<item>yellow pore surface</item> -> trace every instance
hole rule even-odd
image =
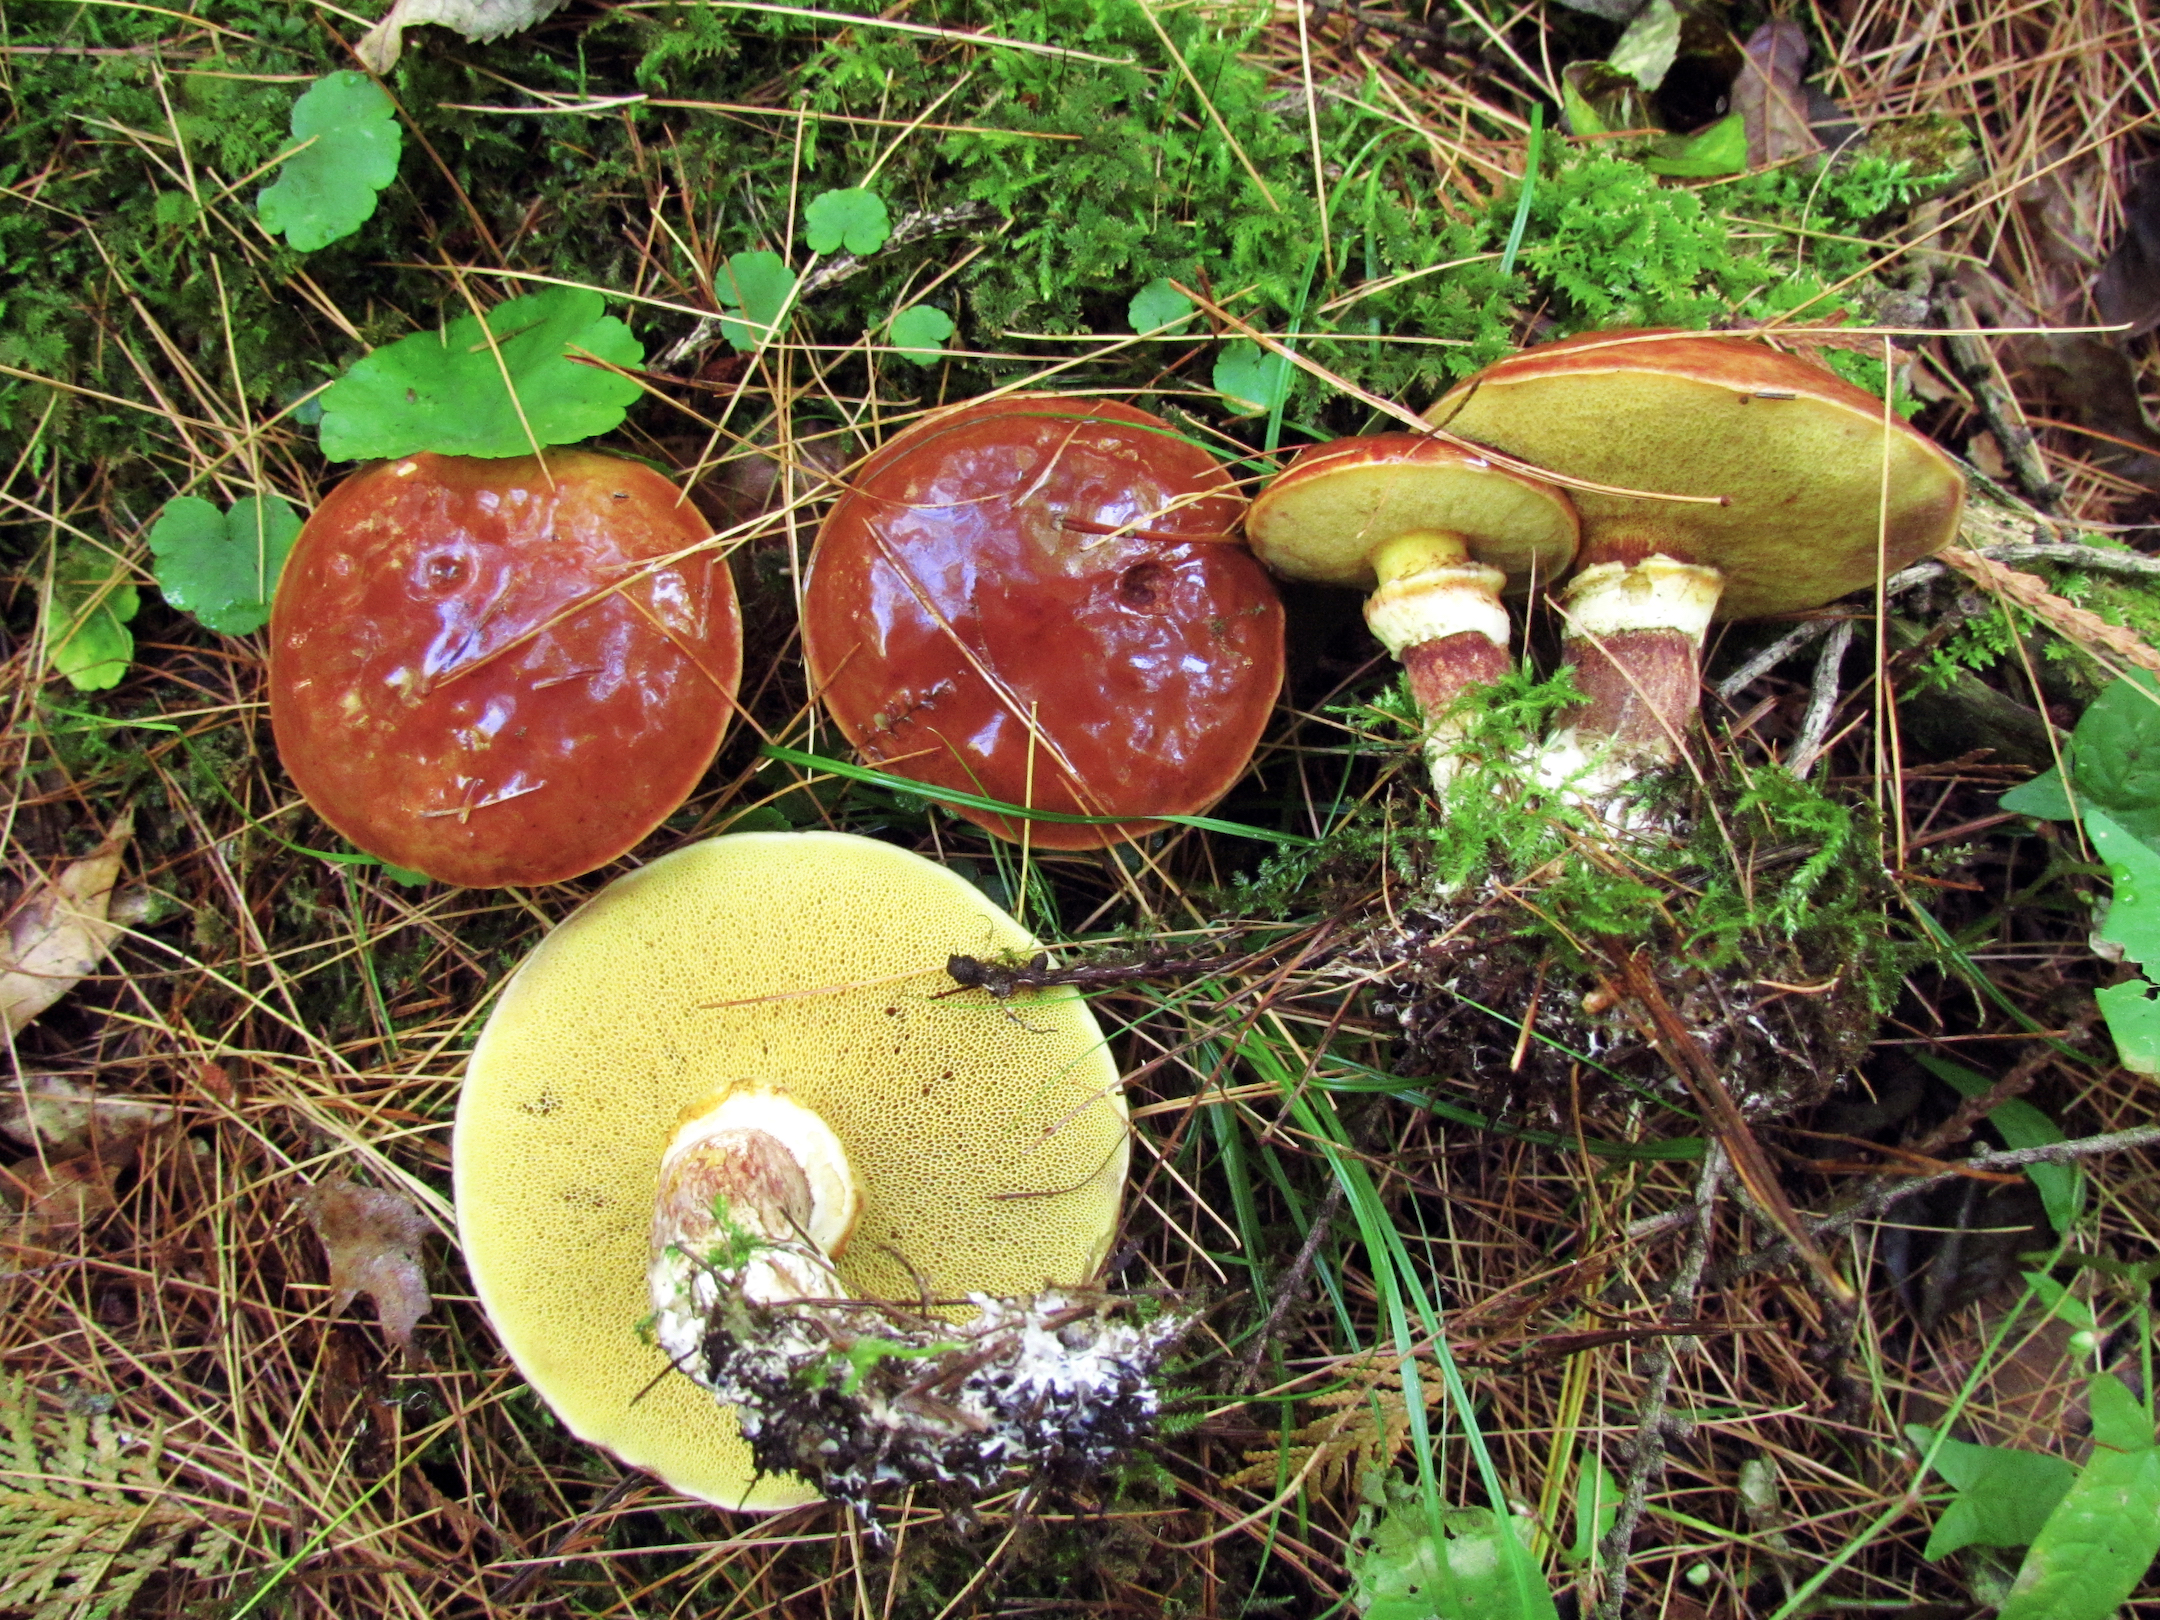
[[[1114,1232],[1127,1166],[1126,1116],[1116,1069],[1087,1006],[1068,990],[995,1002],[978,989],[947,997],[946,957],[1033,950],[1028,934],[960,876],[895,846],[837,832],[735,834],[678,851],[611,885],[554,931],[514,975],[479,1041],[461,1094],[453,1152],[461,1243],[482,1302],[519,1370],[573,1432],[688,1494],[728,1507],[770,1511],[813,1499],[795,1478],[757,1478],[732,1416],[642,1340],[650,1223],[661,1155],[685,1106],[737,1081],[772,1083],[818,1112],[840,1137],[864,1190],[863,1212],[838,1270],[856,1296],[916,1301],[919,1275],[937,1295],[1018,1294],[1094,1278]]]

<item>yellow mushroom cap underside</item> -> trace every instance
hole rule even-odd
[[[1093,1279],[1109,1248],[1127,1171],[1127,1121],[1116,1068],[1086,1003],[1067,990],[995,1002],[981,989],[948,996],[947,956],[1032,951],[1028,933],[960,876],[907,851],[850,834],[811,832],[730,835],[680,850],[609,886],[546,938],[513,976],[477,1044],[461,1094],[453,1148],[460,1240],[482,1304],[520,1371],[574,1433],[690,1495],[728,1507],[769,1512],[815,1499],[794,1477],[758,1477],[731,1415],[646,1343],[648,1237],[661,1155],[685,1106],[738,1081],[769,1082],[818,1112],[840,1137],[865,1193],[862,1213],[838,1272],[856,1297],[916,1301],[921,1295],[1020,1294]]]
[[[1726,576],[1716,618],[1743,619],[1817,606],[1914,562],[1955,537],[1964,485],[1955,464],[1928,440],[1838,379],[1801,364],[1772,372],[1740,345],[1728,342],[1730,378],[1680,375],[1633,362],[1634,349],[1615,344],[1601,371],[1581,359],[1540,368],[1536,349],[1457,389],[1426,413],[1437,426],[1563,475],[1623,488],[1728,498],[1726,506],[1644,501],[1572,489],[1590,561],[1605,534],[1656,527],[1695,561],[1719,568]]]

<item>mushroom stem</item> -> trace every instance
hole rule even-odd
[[[1364,606],[1368,628],[1404,666],[1414,698],[1428,726],[1424,752],[1435,787],[1444,790],[1459,768],[1464,724],[1449,713],[1468,690],[1500,680],[1510,668],[1509,618],[1500,596],[1507,577],[1501,569],[1472,561],[1462,535],[1422,529],[1396,536],[1378,547],[1370,558],[1379,583]]]
[[[1590,802],[1604,799],[1645,770],[1677,762],[1680,740],[1697,705],[1699,651],[1723,590],[1725,577],[1719,570],[1654,553],[1634,562],[1606,560],[1581,569],[1567,584],[1561,598],[1567,659],[1585,699],[1571,722],[1549,738],[1539,758],[1537,777],[1547,786],[1562,787]]]

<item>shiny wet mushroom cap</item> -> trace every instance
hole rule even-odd
[[[735,595],[725,562],[698,547],[710,526],[665,478],[635,463],[582,451],[550,451],[545,458],[482,459],[419,454],[371,466],[342,482],[309,519],[284,570],[270,620],[270,714],[282,764],[314,810],[362,851],[445,882],[473,886],[544,884],[572,878],[623,855],[687,798],[714,757],[733,712],[742,643]]]
[[[677,1333],[649,1292],[672,1255],[684,1283],[709,1275],[712,1155],[732,1153],[748,1138],[786,1197],[800,1172],[801,1228],[826,1254],[805,1259],[795,1282],[829,1271],[857,1300],[1018,1294],[1093,1281],[1115,1231],[1126,1171],[1126,1120],[1117,1071],[1085,1003],[1062,989],[1001,1005],[979,990],[949,995],[948,956],[1034,951],[1029,935],[959,875],[899,848],[849,834],[811,832],[734,834],[679,850],[608,886],[543,941],[510,980],[476,1047],[461,1094],[453,1145],[460,1239],[482,1303],[516,1366],[573,1433],[688,1494],[732,1509],[779,1510],[815,1495],[800,1479],[758,1472],[731,1410],[683,1375],[639,1324]],[[669,1226],[655,1249],[656,1203]]]
[[[964,406],[913,425],[860,464],[821,529],[806,588],[803,644],[815,691],[864,761],[901,776],[1039,810],[1119,818],[1112,826],[1030,821],[1026,836],[1039,847],[1092,849],[1150,830],[1155,816],[1201,812],[1244,772],[1281,686],[1283,618],[1272,582],[1235,534],[1243,504],[1223,467],[1161,419],[1115,401],[1023,394]],[[1005,839],[1023,836],[1018,819],[963,807],[959,812]]]

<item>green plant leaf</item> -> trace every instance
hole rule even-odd
[[[2120,1065],[2134,1074],[2160,1076],[2160,998],[2160,985],[2141,977],[2096,991],[2096,1000],[2115,1044]]]
[[[318,80],[297,99],[290,118],[295,144],[288,147],[276,179],[257,194],[257,210],[266,230],[283,235],[295,250],[311,252],[356,232],[375,211],[379,193],[396,178],[402,136],[391,97],[366,73],[342,69]]]
[[[2051,767],[2039,775],[2001,795],[1998,800],[1999,808],[2045,820],[2069,820],[2075,818],[2076,812],[2071,802],[2060,769]]]
[[[1622,1492],[1603,1464],[1588,1458],[1578,1471],[1575,1511],[1576,1533],[1571,1559],[1579,1566],[1589,1564],[1595,1555],[1597,1547],[1616,1521]]]
[[[147,535],[157,582],[169,605],[189,613],[208,628],[229,635],[245,635],[267,623],[270,604],[287,555],[302,526],[302,519],[280,496],[244,498],[222,515],[210,501],[182,495],[167,504]]]
[[[1998,1620],[2105,1620],[2132,1592],[2160,1549],[2160,1449],[2148,1447],[2134,1451],[2096,1451],[2041,1527],[1998,1614]]]
[[[1689,136],[1662,136],[1642,159],[1642,166],[1653,174],[1682,178],[1707,178],[1744,173],[1749,165],[1745,123],[1742,114],[1734,113]]]
[[[861,257],[874,253],[890,238],[891,226],[886,205],[877,194],[863,187],[828,190],[810,200],[803,213],[804,240],[812,251],[821,255],[830,254],[844,246],[847,252]]]
[[[901,311],[891,319],[889,335],[897,356],[920,365],[934,363],[943,345],[955,331],[954,321],[943,311],[931,305],[915,305]]]
[[[2081,805],[2090,804],[2109,812],[2127,831],[2151,847],[2160,850],[2160,677],[2145,671],[2134,671],[2110,684],[2088,708],[2075,729],[2068,750],[2071,779]]]
[[[2051,1511],[2071,1487],[2076,1471],[2062,1458],[2048,1454],[1944,1439],[1934,1453],[1933,1468],[1959,1492],[1937,1523],[1922,1556],[1935,1562],[1966,1546],[2014,1547],[2028,1545],[2038,1536]],[[1907,1425],[1906,1433],[1924,1454],[1934,1442],[1933,1432],[1924,1425]]]
[[[2083,1209],[2084,1175],[2075,1165],[2042,1163],[2024,1166],[2027,1175],[2039,1195],[2053,1228],[2066,1236]],[[1998,1132],[2008,1148],[2018,1149],[2063,1142],[2065,1134],[2039,1108],[2021,1099],[2011,1098],[1999,1104],[1984,1117]],[[1982,1096],[1993,1086],[1991,1079],[1973,1070],[1925,1052],[1915,1055],[1922,1066],[1968,1098]]]
[[[116,686],[125,677],[135,645],[127,624],[139,609],[139,594],[120,563],[96,547],[75,543],[57,555],[42,606],[42,626],[50,664],[79,691],[102,690]]]
[[[2160,963],[2160,854],[2132,834],[2107,810],[2093,804],[2086,806],[2081,820],[2100,858],[2109,865],[2114,891],[2100,939],[2123,947],[2127,959],[2138,964]]]
[[[725,263],[714,288],[721,304],[739,312],[740,319],[722,318],[721,333],[737,352],[753,352],[768,339],[793,293],[797,277],[777,254],[761,250],[734,254]]]
[[[1149,332],[1159,327],[1180,330],[1195,314],[1195,306],[1189,297],[1174,286],[1168,278],[1156,278],[1141,288],[1128,304],[1128,321],[1135,332]]]
[[[1248,415],[1272,411],[1286,393],[1292,368],[1289,358],[1273,351],[1265,351],[1250,339],[1239,338],[1226,343],[1211,373],[1214,388],[1239,409],[1235,414]]]
[[[1629,76],[1645,91],[1656,91],[1678,57],[1683,21],[1681,11],[1669,0],[1651,0],[1636,14],[1607,58],[1611,67]]]
[[[2119,1378],[2109,1372],[2094,1376],[2089,1388],[2089,1406],[2092,1436],[2097,1444],[2122,1451],[2134,1451],[2154,1445],[2154,1420],[2150,1409],[2136,1398]]]
[[[1432,1535],[1421,1505],[1407,1500],[1394,1506],[1375,1526],[1370,1541],[1353,1551],[1348,1561],[1355,1586],[1353,1603],[1368,1620],[1539,1620],[1555,1612],[1548,1595],[1538,1592],[1526,1614],[1509,1581],[1500,1538],[1509,1533],[1487,1509],[1460,1509],[1447,1512],[1445,1562],[1436,1557]],[[1526,1546],[1519,1526],[1511,1525],[1518,1547]]]
[[[615,428],[641,390],[635,381],[569,358],[572,352],[588,353],[629,369],[643,363],[643,348],[620,320],[604,315],[604,299],[591,289],[559,287],[511,300],[488,312],[486,332],[474,315],[461,316],[440,332],[421,332],[373,351],[322,394],[321,451],[331,460],[392,458],[421,451],[499,458],[531,453],[535,438],[541,446],[575,442]],[[506,370],[517,393],[514,401],[503,379]]]

